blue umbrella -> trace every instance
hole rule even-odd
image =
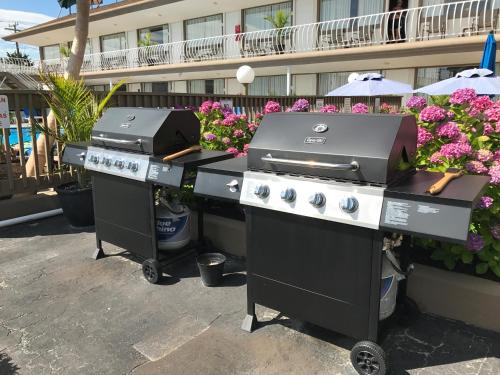
[[[483,55],[479,67],[482,68],[491,70],[494,74],[495,70],[496,56],[496,41],[493,34],[491,32],[487,38],[484,48]]]
[[[421,88],[413,91],[417,93],[423,93],[431,95],[451,95],[455,90],[465,88],[471,88],[475,90],[478,95],[500,95],[500,77],[495,76],[491,70],[487,69],[475,69],[477,68],[461,71],[456,76]]]
[[[364,73],[366,74],[361,74],[354,77],[353,81],[334,90],[328,93],[326,96],[376,96],[391,95],[411,93],[413,89],[410,85],[403,83],[386,79],[380,73]]]

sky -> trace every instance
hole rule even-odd
[[[61,9],[57,0],[0,0],[0,38],[12,32],[4,29],[11,23],[15,21],[19,22],[19,28],[24,29],[40,23],[46,22],[54,18],[67,15],[69,10]],[[11,42],[7,42],[0,39],[0,57],[5,56],[6,52],[11,52],[15,51],[15,44]],[[20,45],[20,49],[36,60],[39,58],[38,47],[24,45]],[[113,3],[117,0],[105,0],[104,4]],[[75,6],[72,10],[75,11]]]

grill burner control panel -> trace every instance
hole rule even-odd
[[[384,189],[382,188],[314,179],[289,176],[281,176],[269,173],[251,172],[245,172],[241,191],[240,204],[258,207],[294,214],[374,229],[378,229],[382,209]]]
[[[100,148],[92,146],[88,148],[84,166],[86,169],[118,176],[145,182],[149,163],[149,156],[145,155],[128,153]]]

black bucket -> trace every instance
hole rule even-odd
[[[203,284],[208,287],[217,286],[220,282],[222,278],[226,257],[219,253],[207,253],[197,256],[197,262]]]
[[[92,188],[80,188],[76,182],[71,182],[56,187],[55,189],[58,195],[59,201],[64,215],[72,227],[86,227],[94,225],[94,214],[92,192]]]

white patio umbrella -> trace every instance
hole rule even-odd
[[[414,91],[416,93],[423,93],[431,95],[449,95],[458,89],[465,88],[471,88],[475,90],[478,95],[500,95],[500,77],[495,76],[491,70],[487,69],[481,69],[473,68],[457,73],[454,77],[420,88]]]
[[[355,74],[353,73],[350,77],[350,82],[328,93],[326,96],[379,96],[412,93],[413,89],[411,85],[392,80],[386,79],[380,73],[373,73]]]

